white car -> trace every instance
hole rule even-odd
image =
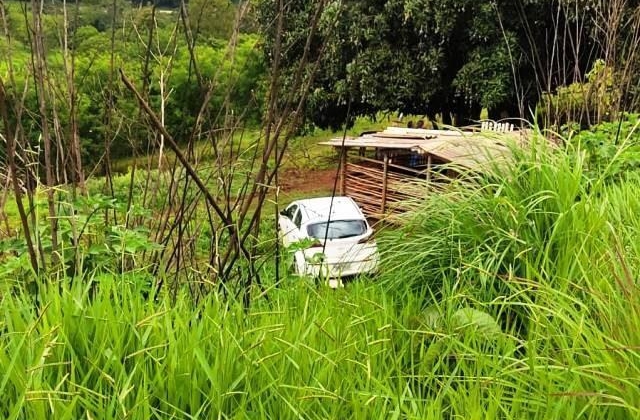
[[[327,197],[298,200],[293,202],[281,212],[278,222],[280,237],[285,248],[294,245],[294,270],[298,275],[334,279],[377,271],[379,260],[377,246],[372,237],[373,231],[357,204],[350,197]]]

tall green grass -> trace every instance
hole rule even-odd
[[[605,173],[595,177],[587,170],[584,152],[570,147],[560,150],[536,142],[529,148],[514,151],[514,158],[486,174],[454,183],[442,194],[426,196],[406,219],[407,226],[383,240],[388,263],[383,281],[389,289],[401,289],[400,283],[425,296],[424,318],[430,320],[435,314],[446,319],[454,319],[455,311],[464,308],[492,317],[491,338],[508,334],[513,341],[514,351],[503,355],[492,346],[491,356],[478,357],[477,350],[461,351],[475,362],[493,360],[491,366],[480,369],[478,374],[489,382],[500,380],[510,391],[500,395],[483,389],[485,409],[494,398],[507,399],[537,417],[558,418],[640,418],[640,333],[637,326],[640,321],[640,296],[637,281],[640,262],[640,175],[631,172],[614,183],[608,181]],[[480,316],[476,332],[488,329]]]
[[[270,300],[255,301],[249,310],[212,296],[196,307],[185,293],[175,302],[146,300],[127,279],[103,279],[103,283],[94,295],[76,286],[51,285],[41,294],[42,306],[36,311],[32,300],[24,296],[4,296],[1,305],[3,315],[0,360],[0,417],[5,418],[95,418],[266,418],[273,419],[410,418],[414,419],[483,418],[637,418],[637,354],[629,341],[637,338],[637,314],[630,310],[634,305],[615,296],[603,296],[590,308],[567,293],[557,293],[551,288],[541,287],[535,296],[544,302],[520,301],[530,306],[532,326],[526,339],[502,330],[490,313],[516,299],[513,295],[499,302],[479,302],[468,291],[456,290],[427,311],[418,297],[391,300],[379,284],[356,283],[341,291],[318,289],[303,283],[272,291]],[[624,309],[626,317],[614,316]]]
[[[357,284],[346,293],[316,288],[303,283],[272,291],[270,300],[257,300],[247,312],[240,304],[225,302],[213,296],[195,307],[187,294],[181,295],[175,304],[163,298],[156,302],[144,299],[127,279],[105,278],[94,296],[79,286],[49,285],[40,297],[42,303],[37,311],[32,300],[24,296],[4,296],[0,306],[3,313],[0,364],[3,374],[0,383],[0,417],[6,418],[128,418],[385,418],[387,413],[410,414],[416,418],[423,417],[425,408],[410,391],[402,374],[410,351],[409,334],[402,326],[401,315],[389,309],[392,305],[374,289]]]
[[[179,419],[202,418],[273,419],[489,419],[640,419],[640,300],[636,278],[640,268],[640,177],[632,174],[613,184],[585,175],[583,154],[578,150],[553,150],[537,147],[517,153],[514,161],[485,176],[455,184],[441,194],[425,196],[402,230],[387,232],[379,241],[383,254],[382,274],[378,278],[357,280],[341,290],[331,290],[294,278],[264,292],[257,290],[249,307],[214,293],[195,303],[186,288],[174,296],[148,296],[139,271],[117,274],[94,271],[85,279],[52,278],[34,295],[13,286],[0,294],[0,418],[16,419]]]

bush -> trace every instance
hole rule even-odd
[[[603,60],[596,60],[591,71],[587,74],[586,81],[573,83],[571,85],[558,87],[555,94],[549,93],[543,95],[536,110],[539,121],[545,125],[560,127],[566,124],[576,124],[582,128],[586,128],[604,121],[611,121],[617,118],[618,109],[622,94],[617,82],[616,70],[605,64]]]
[[[631,172],[640,170],[640,132],[638,128],[640,121],[638,114],[626,114],[618,121],[601,123],[588,130],[581,131],[572,137],[571,141],[574,147],[583,150],[587,156],[587,169],[591,177],[596,178],[602,175],[607,181],[618,180]]]

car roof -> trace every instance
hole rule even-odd
[[[331,220],[341,220],[364,219],[362,212],[355,202],[350,197],[340,196],[334,197],[332,202],[332,197],[328,197],[323,197],[299,200],[292,203],[299,205],[302,209],[303,223],[314,221],[324,221],[329,219],[329,209],[331,209]]]

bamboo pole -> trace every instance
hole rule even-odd
[[[345,195],[346,189],[347,167],[347,157],[349,149],[350,148],[346,147],[341,150],[340,171],[340,195]]]
[[[430,184],[432,172],[431,174],[432,168],[432,156],[430,155],[428,155],[427,160],[427,170],[426,179],[429,184]]]
[[[388,154],[386,152],[384,155],[383,178],[382,176],[382,194],[380,207],[381,211],[381,215],[385,213],[386,200],[387,192],[387,181],[389,162]]]

